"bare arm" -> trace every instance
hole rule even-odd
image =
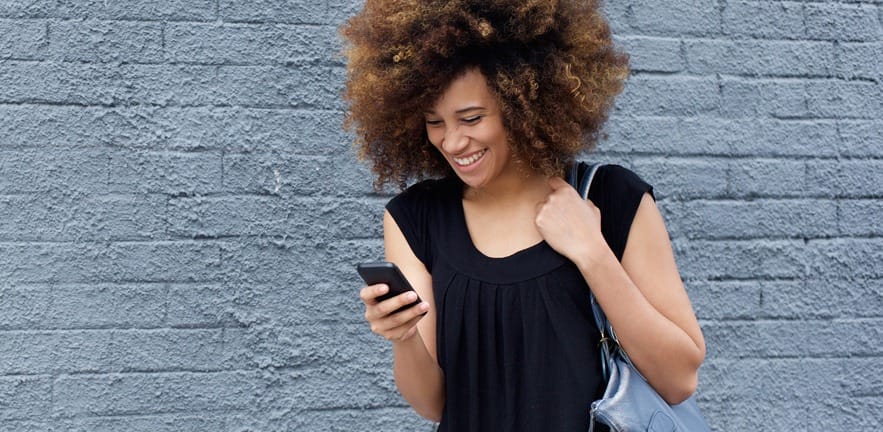
[[[705,356],[705,345],[703,337],[677,269],[668,235],[658,210],[649,194],[645,194],[633,222],[621,265],[611,251],[600,258],[582,260],[578,265],[615,330],[620,343],[635,365],[664,399],[670,403],[678,403],[686,399],[695,391],[698,381],[698,370]]]
[[[557,250],[577,265],[614,328],[623,348],[647,380],[668,403],[678,403],[686,399],[695,391],[698,380],[698,370],[705,356],[704,340],[678,272],[666,229],[658,210],[649,194],[644,195],[632,224],[622,262],[618,262],[600,232],[600,212],[591,202],[582,200],[562,179],[554,179],[549,182],[555,190],[538,210],[537,225],[546,240]]]
[[[394,311],[403,305],[411,303],[414,299],[406,293],[378,304],[373,299],[389,290],[384,284],[364,287],[361,296],[366,305],[366,318],[371,325],[371,330],[393,342],[394,371],[397,387],[404,398],[421,416],[436,422],[440,420],[445,398],[443,374],[437,362],[435,337],[436,315],[430,275],[423,264],[414,254],[401,231],[387,211],[384,216],[384,241],[387,261],[395,263],[400,269],[423,301],[420,305],[389,316]]]

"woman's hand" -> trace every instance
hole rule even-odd
[[[417,331],[417,324],[429,309],[429,304],[425,301],[395,313],[400,308],[410,304],[417,300],[417,295],[413,290],[379,302],[375,299],[385,294],[390,290],[386,284],[378,284],[364,287],[360,292],[360,296],[366,307],[365,317],[371,327],[371,331],[393,342],[405,340],[415,335]]]
[[[544,201],[538,204],[535,222],[540,233],[546,242],[555,250],[577,264],[582,260],[588,259],[594,261],[602,259],[603,255],[611,252],[601,232],[601,212],[590,200],[585,200],[565,181],[558,177],[553,177],[548,181],[552,191]]]

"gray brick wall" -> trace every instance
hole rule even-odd
[[[371,334],[362,320],[353,263],[381,257],[380,216],[388,195],[373,193],[366,169],[354,161],[350,137],[341,130],[343,64],[335,27],[359,8],[359,0],[289,1],[0,1],[0,431],[135,431],[432,430],[432,425],[413,415],[394,390],[388,344]],[[702,370],[699,400],[715,430],[817,431],[878,430],[883,426],[883,69],[883,5],[881,1],[622,0],[606,5],[618,39],[632,55],[634,73],[613,115],[597,158],[630,166],[655,186],[685,280],[709,344],[708,360]]]

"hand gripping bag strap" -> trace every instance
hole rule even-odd
[[[603,398],[591,404],[591,420],[589,432],[593,431],[596,420],[608,425],[615,432],[701,432],[710,431],[693,396],[678,405],[670,405],[664,401],[632,364],[626,353],[620,348],[613,329],[590,290],[590,300],[596,324],[601,335],[600,347],[603,377],[608,383]],[[583,198],[587,199],[594,177],[601,165],[579,162],[568,167],[568,182],[575,187]]]

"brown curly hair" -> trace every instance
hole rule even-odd
[[[449,174],[452,169],[426,137],[424,111],[434,103],[452,81],[470,68],[478,68],[487,80],[488,87],[499,102],[514,154],[536,171],[549,175],[561,173],[565,163],[581,151],[594,148],[614,99],[621,91],[628,72],[628,56],[614,47],[609,26],[601,12],[601,2],[597,0],[367,0],[363,10],[342,26],[341,33],[347,44],[345,50],[348,72],[344,99],[350,104],[345,126],[355,133],[360,157],[370,159],[376,177],[375,188],[392,183],[404,188],[408,180]]]

